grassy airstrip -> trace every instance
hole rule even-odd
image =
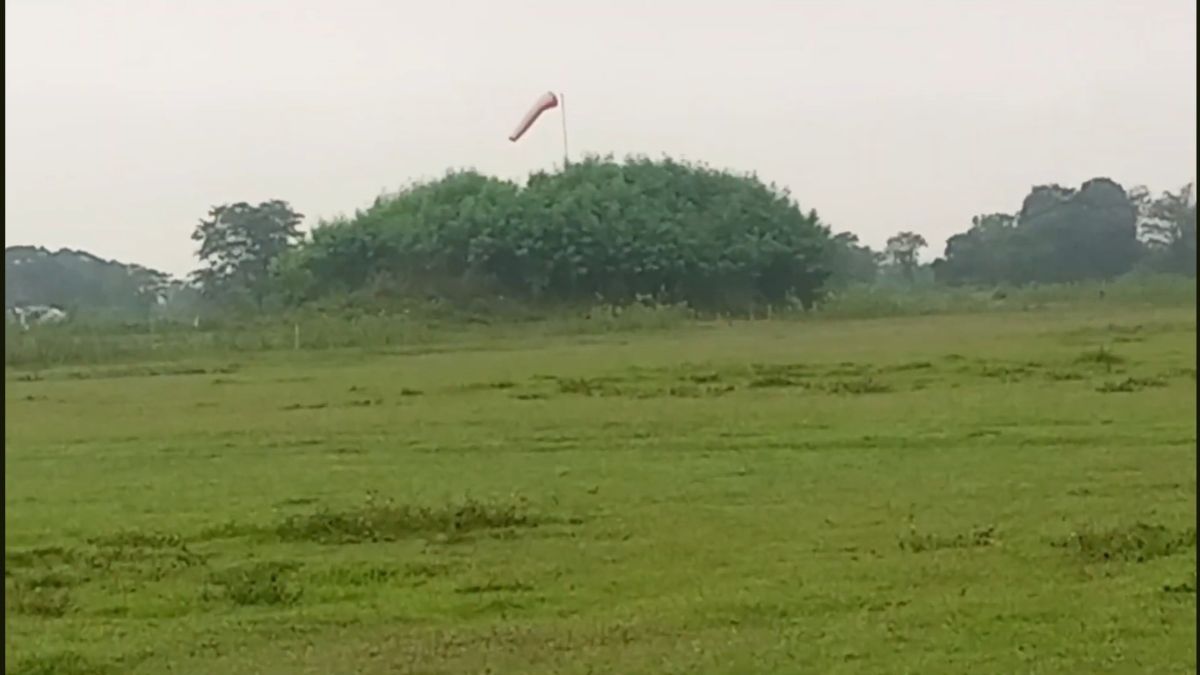
[[[486,335],[418,349],[214,351],[170,359],[5,368],[5,672],[22,674],[165,673],[1184,673],[1196,669],[1196,318],[1194,306],[1090,305],[1073,308],[915,317],[696,323],[667,329],[587,335]]]

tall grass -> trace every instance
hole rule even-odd
[[[813,314],[824,317],[859,318],[960,313],[1055,310],[1069,307],[1108,306],[1176,307],[1196,304],[1196,280],[1177,276],[1161,275],[1157,276],[1128,276],[1112,281],[996,288],[986,289],[932,285],[908,289],[888,287],[856,287],[833,295]]]
[[[384,311],[348,307],[316,309],[241,319],[213,319],[197,328],[187,323],[160,321],[138,324],[76,321],[24,330],[5,325],[5,367],[31,369],[70,365],[169,360],[285,350],[323,350],[352,348],[395,351],[420,350],[439,345],[531,335],[581,335],[670,329],[703,318],[682,306],[635,305],[627,307],[562,308],[496,307],[467,309],[447,307],[399,307]],[[1137,306],[1177,307],[1196,304],[1196,284],[1194,279],[1161,276],[1124,278],[1117,281],[986,290],[935,286],[912,288],[854,288],[833,295],[813,312],[779,311],[772,314],[777,320],[859,318],[958,313],[1029,311],[1054,311],[1072,307]]]
[[[579,335],[658,330],[679,326],[694,316],[683,306],[635,306],[624,308],[602,306],[587,311],[559,312],[539,316],[497,317],[468,316],[436,318],[424,313],[297,312],[237,321],[219,321],[197,327],[178,322],[153,322],[138,326],[77,322],[33,327],[26,331],[6,324],[5,337],[5,367],[28,369],[47,368],[64,365],[97,364],[153,360],[164,361],[186,358],[298,349],[302,350],[359,349],[404,351],[425,349],[437,345],[525,335]]]

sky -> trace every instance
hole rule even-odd
[[[789,189],[803,209],[815,209],[835,231],[852,231],[877,248],[900,229],[921,232],[931,244],[926,260],[940,254],[945,238],[968,228],[973,214],[1016,211],[1033,184],[1077,185],[1098,175],[1157,191],[1179,187],[1196,177],[1196,2],[1192,0],[611,0],[596,3],[561,0],[202,0],[5,0],[5,243],[75,248],[181,275],[197,266],[190,232],[213,204],[283,198],[307,216],[305,224],[367,206],[377,194],[460,167],[516,179],[562,164],[561,118],[546,116],[516,145],[506,138],[532,101],[549,89],[564,92],[571,153],[668,155],[749,173]]]

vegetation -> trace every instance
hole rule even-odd
[[[850,286],[872,286],[879,276],[879,267],[883,256],[862,244],[857,235],[849,232],[842,232],[833,236],[829,260],[830,274],[826,286],[831,289],[843,289]]]
[[[692,324],[725,325],[728,321],[767,318],[765,311],[722,315],[700,314],[680,305],[636,304],[622,307],[606,305],[532,308],[526,305],[500,302],[462,306],[440,302],[410,302],[368,306],[316,304],[281,313],[266,313],[257,317],[209,317],[196,326],[169,320],[123,324],[81,321],[5,332],[5,364],[22,372],[24,377],[36,377],[39,370],[53,367],[109,364],[116,372],[171,374],[185,365],[170,365],[182,359],[218,357],[237,360],[257,353],[299,350],[305,352],[352,349],[375,352],[417,354],[471,346],[486,348],[497,340],[518,339],[536,345],[553,336],[659,333]],[[1087,308],[1095,312],[1195,305],[1196,283],[1174,275],[1128,277],[1113,282],[1016,287],[997,291],[945,286],[855,285],[832,292],[815,311],[774,312],[773,319],[808,322],[835,319],[1056,311]]]
[[[576,672],[1025,672],[1185,672],[1195,668],[1195,301],[1130,285],[1103,298],[1047,287],[1041,311],[1011,306],[980,313],[825,321],[675,322],[670,329],[585,337],[479,324],[419,351],[195,352],[185,359],[8,370],[6,378],[5,534],[6,670],[15,673]]]
[[[1174,273],[1195,278],[1195,201],[1190,184],[1177,194],[1168,192],[1153,200],[1143,187],[1129,193],[1109,179],[1093,179],[1076,191],[1056,185],[1034,187],[1017,214],[997,213],[974,217],[971,229],[948,240],[944,257],[932,263],[938,279],[947,283],[983,285],[1070,282],[1114,278],[1131,271],[1141,263],[1146,271]]]
[[[1147,251],[1145,264],[1151,270],[1181,274],[1194,278],[1196,273],[1196,201],[1193,184],[1187,184],[1176,192],[1165,191],[1158,198],[1151,198],[1146,188],[1138,188],[1130,198],[1137,205],[1141,220],[1141,230]]]
[[[272,265],[301,239],[299,225],[303,217],[283,201],[274,200],[253,206],[243,202],[215,207],[209,213],[209,219],[200,221],[191,238],[199,243],[198,256],[204,266],[193,274],[193,280],[208,298],[233,306],[250,306],[260,311],[273,289]]]
[[[749,315],[829,308],[848,292],[862,295],[863,287],[911,291],[937,285],[993,290],[1044,284],[1109,282],[1130,274],[1170,274],[1195,279],[1195,199],[1192,185],[1155,197],[1143,186],[1128,190],[1106,178],[1091,179],[1077,190],[1051,184],[1033,188],[1018,212],[978,215],[968,230],[949,239],[943,256],[926,265],[919,260],[926,238],[913,230],[896,233],[878,253],[847,231],[834,234],[813,210],[803,211],[787,191],[763,184],[754,177],[681,162],[591,157],[557,174],[536,173],[523,185],[462,170],[379,197],[364,211],[318,224],[307,236],[298,229],[302,216],[283,200],[215,206],[193,231],[201,264],[186,285],[144,268],[107,263],[83,254],[13,247],[6,253],[7,305],[41,303],[89,309],[81,313],[121,318],[229,319],[274,314],[345,312],[349,308],[385,310],[440,303],[468,313],[518,305],[526,312],[640,305],[683,307],[703,315]]]
[[[283,265],[291,278],[303,278],[302,297],[363,288],[367,283],[448,295],[478,294],[542,300],[623,304],[644,297],[663,303],[683,302],[698,308],[731,308],[757,304],[782,304],[793,298],[806,306],[814,304],[827,275],[828,230],[813,212],[803,213],[787,194],[767,187],[754,179],[670,161],[631,160],[623,163],[592,158],[557,174],[535,174],[524,187],[471,172],[456,173],[382,198],[352,219],[323,224],[314,231],[312,241]]]
[[[66,249],[52,252],[40,247],[13,246],[5,248],[5,308],[34,305],[54,306],[90,317],[145,318],[171,291],[171,282],[166,274],[151,269],[101,259],[85,252]]]
[[[897,234],[888,239],[885,251],[885,255],[892,265],[901,271],[905,278],[910,282],[914,279],[916,270],[919,265],[919,254],[920,250],[927,247],[927,243],[922,235],[909,231],[905,231]]]

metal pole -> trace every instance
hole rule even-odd
[[[563,142],[564,162],[564,171],[569,165],[569,156],[568,139],[566,114],[565,95],[560,92],[559,99],[561,110],[561,115]]]

